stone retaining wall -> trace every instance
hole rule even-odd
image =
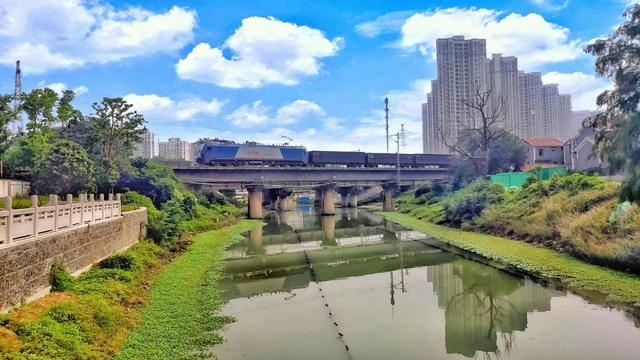
[[[126,249],[135,243],[146,234],[147,213],[145,208],[134,211],[123,213],[121,217],[84,225],[49,235],[44,235],[16,246],[0,249],[0,309],[11,307],[31,298],[40,296],[48,291],[50,284],[50,269],[54,261],[60,261],[68,268],[71,273],[79,273],[104,258]]]

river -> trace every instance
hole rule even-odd
[[[267,214],[264,228],[253,231],[227,251],[227,275],[222,285],[224,300],[223,314],[235,317],[237,321],[223,330],[224,342],[213,349],[219,359],[584,359],[640,359],[640,330],[626,312],[590,303],[577,295],[510,274],[440,249],[436,241],[414,231],[403,229],[368,211],[340,208],[335,216],[321,216],[311,207],[300,207],[295,211]]]

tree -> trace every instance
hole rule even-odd
[[[129,166],[129,158],[132,154],[135,144],[141,142],[145,129],[143,125],[145,121],[143,116],[132,109],[132,105],[128,103],[122,98],[105,98],[101,102],[92,104],[95,113],[90,120],[92,152],[100,164],[98,168],[99,187],[102,191],[111,189],[119,177],[118,166]]]
[[[16,119],[16,113],[13,109],[11,105],[12,97],[11,95],[1,95],[0,98],[0,156],[3,155],[10,145],[9,141],[10,135],[8,127],[9,123],[10,123]]]
[[[42,161],[35,166],[32,172],[32,190],[39,194],[77,194],[83,191],[95,191],[95,171],[94,164],[85,149],[78,144],[67,140],[60,140],[53,144],[53,145]]]
[[[26,126],[29,132],[44,131],[52,129],[57,121],[57,116],[53,113],[59,98],[57,93],[53,90],[49,88],[38,88],[31,91],[31,92],[22,94],[21,110],[27,114],[28,122]]]
[[[489,169],[490,173],[514,171],[519,171],[526,161],[527,153],[527,147],[519,137],[503,130],[505,134],[497,138],[491,148],[489,159]]]
[[[464,97],[461,101],[465,108],[468,118],[472,119],[473,123],[469,124],[461,122],[462,129],[458,135],[454,143],[449,143],[446,135],[441,127],[437,129],[440,133],[442,143],[452,151],[459,154],[468,160],[482,159],[483,163],[482,171],[482,175],[489,175],[490,168],[489,161],[490,155],[490,151],[495,142],[507,134],[499,125],[504,121],[505,105],[504,99],[500,96],[496,98],[492,93],[491,89],[485,90],[478,84],[475,85],[473,97],[470,99]]]
[[[597,40],[585,48],[586,52],[596,56],[595,71],[598,76],[609,78],[614,82],[613,89],[602,92],[597,99],[599,110],[598,114],[586,120],[585,125],[592,127],[596,132],[594,137],[596,153],[607,161],[612,171],[624,171],[626,175],[621,188],[621,198],[638,202],[640,198],[640,124],[640,114],[637,109],[640,104],[640,48],[640,5],[635,5],[622,13],[627,20],[607,38]]]

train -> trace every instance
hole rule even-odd
[[[210,143],[202,145],[196,162],[203,165],[220,166],[244,166],[249,165],[274,166],[340,167],[395,167],[399,161],[400,167],[409,168],[419,168],[426,167],[447,168],[453,161],[453,156],[445,154],[400,154],[398,160],[398,155],[394,153],[371,153],[356,151],[307,151],[303,146],[245,144]]]

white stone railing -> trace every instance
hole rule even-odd
[[[4,197],[4,209],[0,211],[0,248],[17,245],[26,240],[33,239],[42,235],[54,233],[61,230],[70,229],[86,224],[121,216],[121,196],[110,194],[107,200],[104,199],[104,194],[100,194],[98,200],[95,199],[93,194],[81,194],[78,202],[73,202],[72,195],[66,195],[66,201],[59,203],[57,195],[50,195],[48,204],[44,206],[38,206],[38,195],[31,195],[31,207],[22,209],[12,209],[12,196]]]

